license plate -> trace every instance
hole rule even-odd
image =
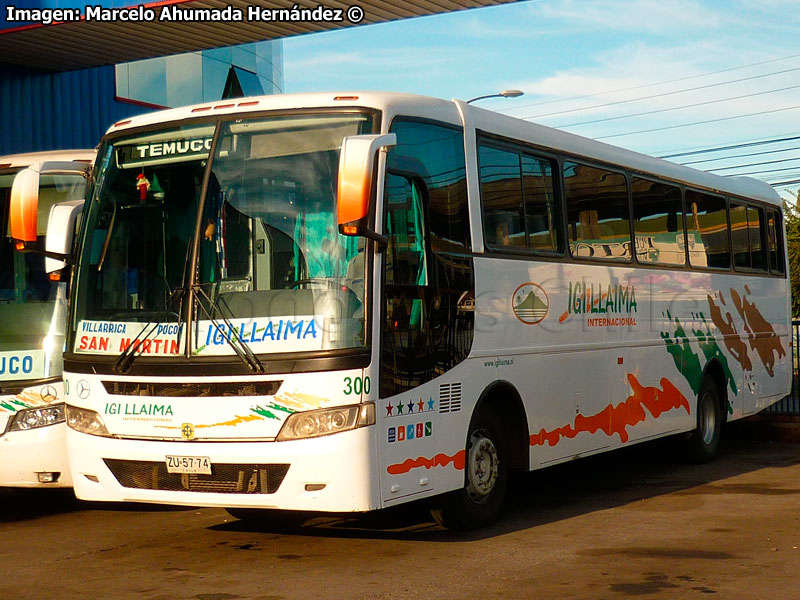
[[[166,465],[168,473],[210,474],[211,474],[211,462],[209,457],[189,456],[166,456]]]

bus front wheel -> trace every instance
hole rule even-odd
[[[507,441],[500,418],[492,411],[483,407],[474,414],[470,424],[465,452],[465,483],[463,488],[445,495],[439,501],[439,505],[431,510],[434,519],[440,524],[450,529],[467,530],[485,525],[496,519],[501,511],[508,482],[509,466],[509,457]]]

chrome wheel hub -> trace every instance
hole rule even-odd
[[[468,454],[467,475],[467,483],[466,490],[471,499],[476,502],[482,502],[490,495],[496,484],[499,471],[499,459],[496,447],[490,438],[480,431],[476,431],[472,435],[470,441],[470,449]]]

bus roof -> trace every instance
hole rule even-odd
[[[36,163],[54,161],[72,161],[93,163],[97,151],[93,149],[74,149],[72,150],[58,150],[16,154],[10,155],[0,156],[0,169],[11,168],[24,168]]]
[[[454,124],[461,124],[460,111],[465,115],[469,125],[481,131],[551,150],[628,169],[636,173],[654,176],[720,193],[741,196],[779,205],[782,199],[766,182],[747,177],[723,177],[542,125],[508,116],[467,104],[459,100],[452,101],[411,94],[383,92],[353,92],[348,91],[298,94],[282,94],[231,99],[154,112],[118,122],[107,131],[113,133],[130,128],[159,124],[206,116],[305,108],[374,108],[383,112],[384,124],[399,115],[437,119]]]

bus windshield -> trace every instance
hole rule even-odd
[[[10,193],[14,178],[20,169],[0,171],[0,230],[3,234],[0,244],[0,340],[0,354],[10,361],[20,352],[25,352],[25,359],[16,371],[3,368],[0,379],[34,379],[50,376],[55,366],[52,361],[60,362],[60,353],[63,343],[63,317],[65,313],[65,292],[63,285],[50,281],[44,269],[44,258],[41,254],[16,252],[10,235],[9,216]],[[43,248],[49,210],[55,203],[84,198],[86,181],[81,174],[43,175],[40,179],[37,237],[38,245]]]
[[[241,342],[258,354],[361,348],[366,344],[364,309],[364,240],[339,235],[336,220],[336,192],[339,152],[343,137],[372,131],[372,117],[357,112],[291,115],[170,128],[115,140],[101,151],[78,271],[74,352],[118,354],[135,343],[140,354],[179,355],[186,352],[186,318],[193,318],[189,355],[232,355]]]

